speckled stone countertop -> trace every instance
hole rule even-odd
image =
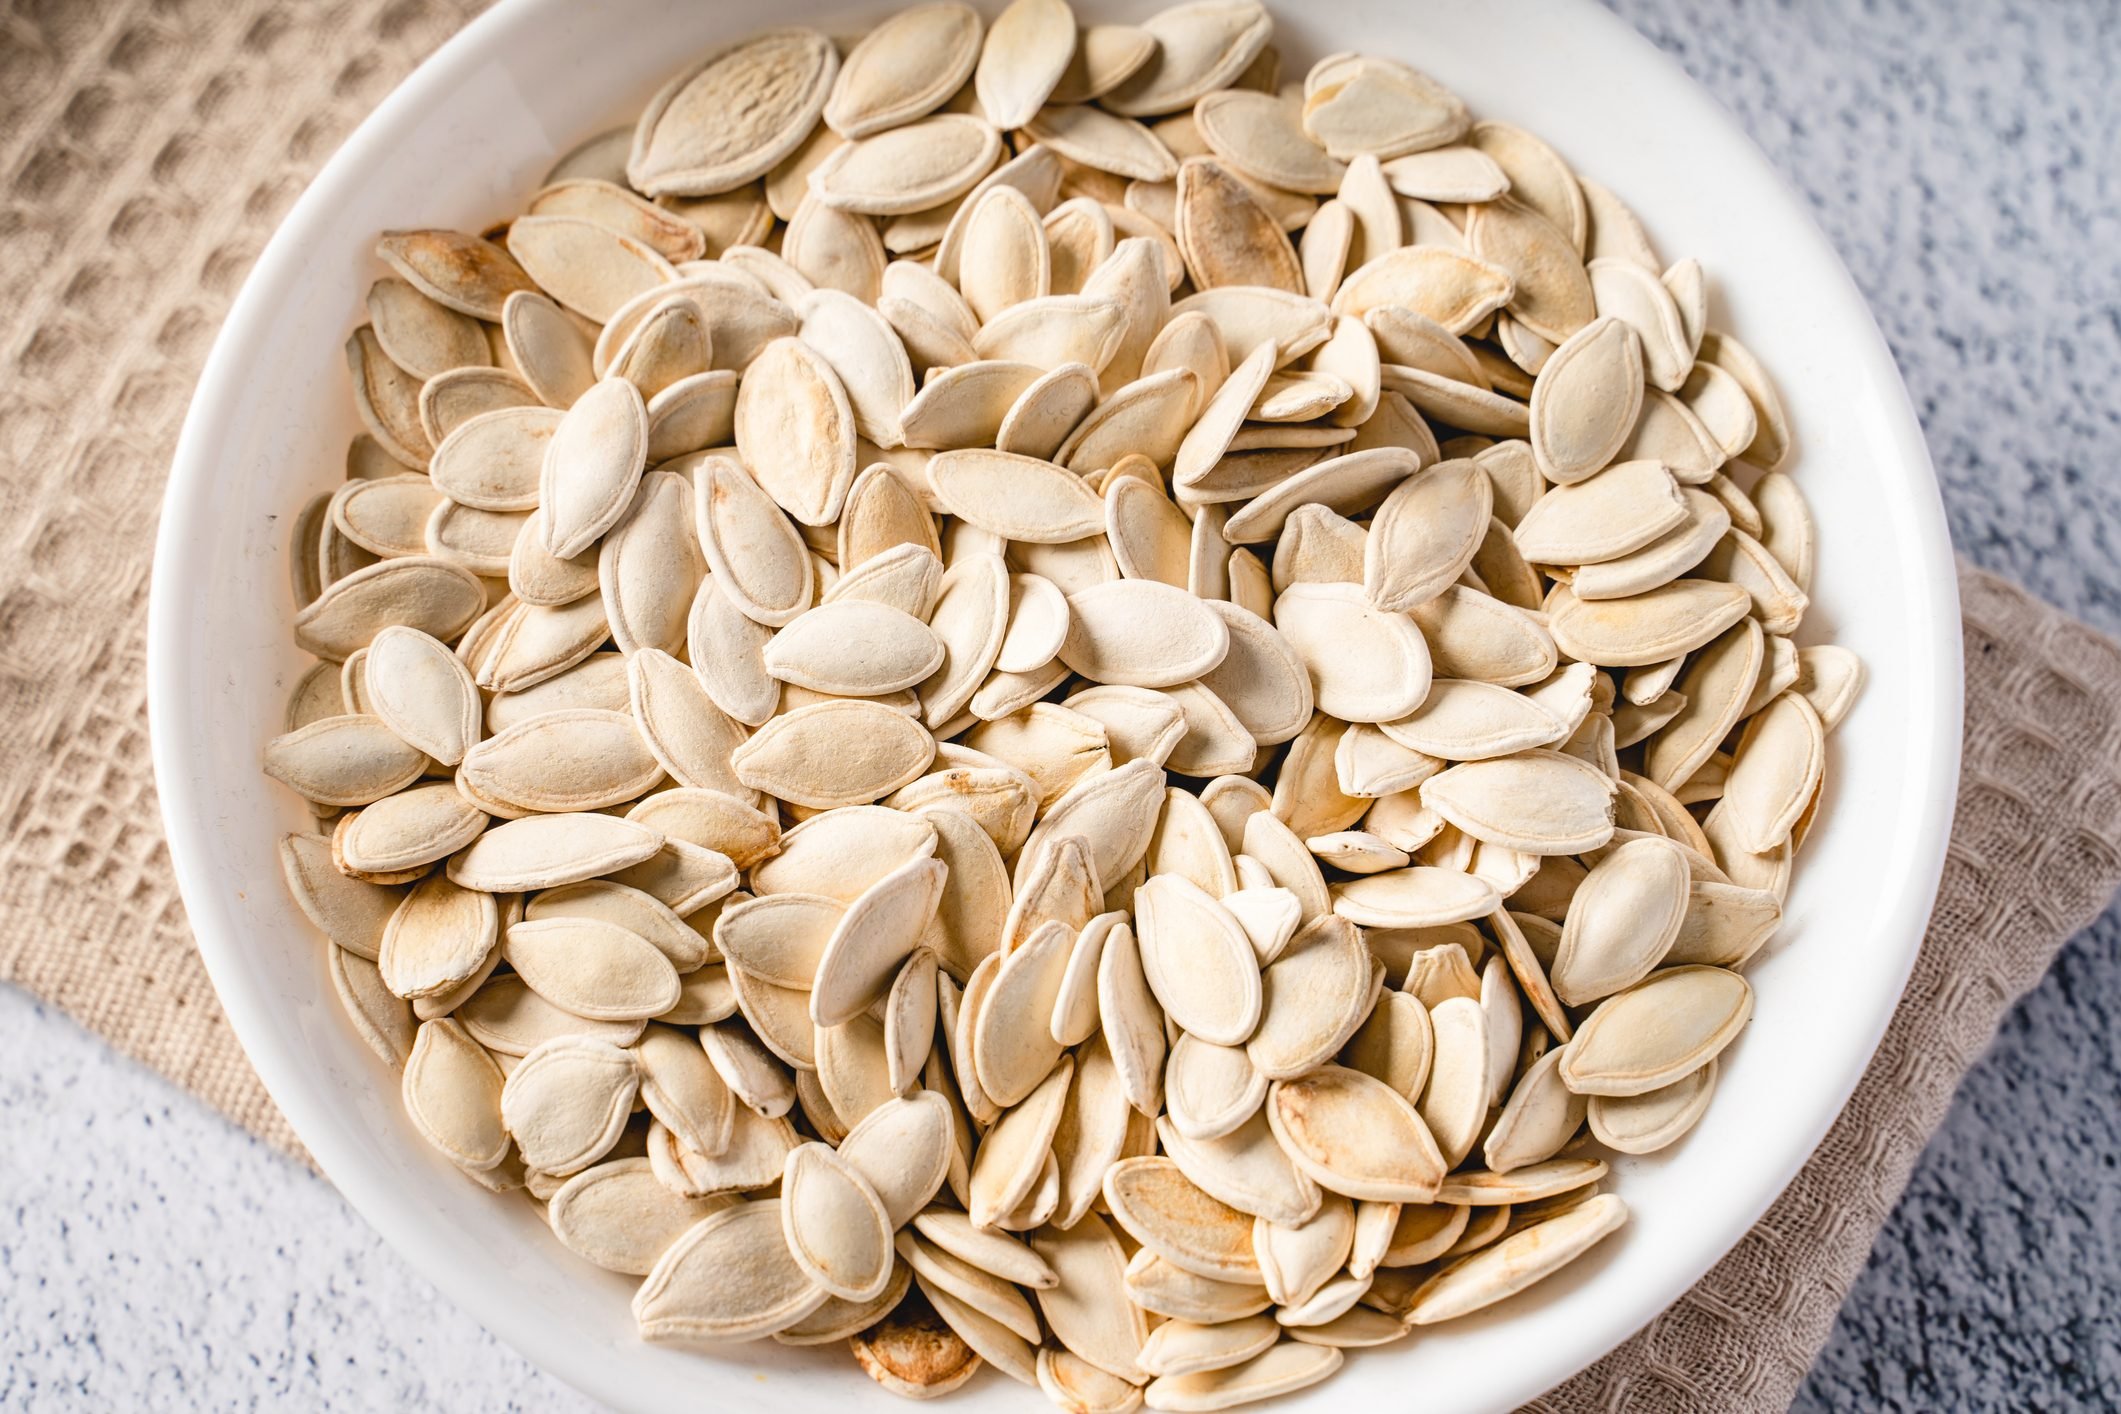
[[[1875,307],[1923,417],[1960,550],[2109,632],[2121,632],[2121,111],[2121,4],[2093,0],[1613,0],[1616,8],[1720,95],[1808,200]],[[325,1183],[23,994],[0,990],[0,1410],[585,1410],[591,1405],[505,1349],[413,1275]],[[2068,946],[2047,980],[2013,1012],[1927,1153],[1796,1406],[1806,1412],[2121,1408],[2121,909]]]

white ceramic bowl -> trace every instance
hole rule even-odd
[[[306,498],[335,484],[355,422],[340,346],[380,268],[370,251],[381,228],[433,225],[475,230],[518,208],[557,153],[633,115],[663,79],[713,43],[769,25],[812,22],[846,35],[889,10],[804,0],[515,1],[477,20],[411,77],[358,130],[302,197],[257,264],[213,350],[180,442],[157,549],[149,640],[154,758],[173,860],[203,957],[250,1058],[306,1145],[348,1198],[417,1268],[487,1326],[558,1376],[618,1408],[826,1411],[885,1399],[838,1347],[804,1352],[764,1343],[703,1355],[637,1341],[626,1304],[635,1282],[594,1270],[562,1250],[525,1202],[498,1199],[452,1172],[401,1117],[396,1079],[358,1041],[338,1011],[318,940],[285,895],[273,853],[278,835],[307,823],[301,805],[257,772],[303,660],[291,642],[286,532]],[[1507,1409],[1588,1365],[1672,1302],[1736,1242],[1814,1149],[1859,1077],[1898,998],[1931,908],[1954,797],[1960,722],[1959,623],[1948,538],[1926,449],[1887,350],[1850,278],[1805,212],[1723,110],[1669,61],[1600,8],[1573,0],[1491,0],[1481,5],[1350,0],[1319,7],[1282,2],[1275,12],[1288,74],[1332,49],[1361,48],[1414,61],[1460,91],[1478,114],[1525,124],[1638,210],[1666,256],[1697,255],[1713,277],[1713,323],[1737,332],[1774,373],[1801,441],[1794,467],[1821,525],[1819,572],[1804,637],[1847,643],[1871,668],[1867,693],[1831,741],[1827,801],[1800,861],[1781,936],[1752,967],[1756,1018],[1725,1058],[1720,1091],[1699,1129],[1666,1155],[1614,1165],[1635,1220],[1563,1275],[1488,1312],[1352,1358],[1338,1377],[1288,1402],[1307,1409],[1407,1406],[1443,1411]],[[957,1401],[980,1409],[1031,1408],[1038,1395],[985,1375]],[[1086,0],[1085,17],[1139,16],[1152,4]]]

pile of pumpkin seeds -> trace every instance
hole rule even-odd
[[[1768,939],[1820,793],[1825,739],[1862,685],[1846,649],[1796,645],[1815,546],[1776,392],[1743,345],[1709,325],[1702,267],[1663,263],[1630,210],[1528,132],[1489,120],[1396,59],[1339,53],[1287,78],[1258,4],[1203,0],[1133,25],[1078,25],[1065,0],[1017,0],[992,21],[944,0],[847,39],[784,28],[711,53],[658,92],[637,124],[568,153],[516,218],[485,233],[393,231],[347,355],[361,421],[343,487],[304,510],[294,540],[297,643],[311,655],[265,769],[312,804],[318,830],[286,837],[281,858],[354,1026],[401,1077],[411,1124],[475,1182],[528,1196],[571,1252],[642,1281],[633,1309],[646,1339],[841,1342],[888,1389],[929,1397],[992,1365],[1075,1411],[1212,1410],[1308,1386],[1360,1348],[1491,1305],[1561,1267],[1625,1222],[1602,1155],[1660,1150],[1694,1125],[1753,1003],[1742,969]]]

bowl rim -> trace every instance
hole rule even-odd
[[[305,232],[325,221],[379,150],[403,140],[435,97],[486,58],[489,42],[565,0],[503,0],[452,36],[389,93],[332,154],[282,220],[241,286],[203,367],[173,457],[154,554],[147,628],[147,680],[152,759],[171,864],[203,962],[246,1056],[323,1173],[402,1258],[459,1307],[536,1365],[586,1392],[605,1385],[606,1367],[568,1342],[551,1342],[544,1323],[491,1300],[477,1277],[404,1240],[407,1200],[384,1183],[341,1129],[336,1107],[322,1089],[304,1084],[295,1053],[262,1023],[263,1009],[279,1003],[246,968],[234,940],[242,925],[212,878],[200,780],[185,768],[187,751],[205,726],[185,694],[180,655],[182,582],[199,569],[187,551],[199,541],[206,500],[187,493],[214,474],[212,450],[242,413],[235,380],[249,344],[274,316],[274,292],[302,274]],[[1608,29],[1605,42],[1634,46],[1636,62],[1661,70],[1686,120],[1716,130],[1755,185],[1775,193],[1839,288],[1826,292],[1854,313],[1847,325],[1862,345],[1851,352],[1889,403],[1876,411],[1910,480],[1928,484],[1930,495],[1913,513],[1930,531],[1910,537],[1906,569],[1912,593],[1930,609],[1930,680],[1916,685],[1936,709],[1924,726],[1935,742],[1922,785],[1937,808],[1910,823],[1898,873],[1877,881],[1896,901],[1887,930],[1902,943],[1891,989],[1879,989],[1861,1045],[1821,1099],[1815,1118],[1779,1170],[1691,1262],[1673,1264],[1667,1280],[1638,1318],[1610,1321],[1578,1364],[1551,1379],[1498,1376],[1499,1409],[1582,1372],[1660,1314],[1729,1253],[1815,1153],[1862,1077],[1905,990],[1933,905],[1953,818],[1962,735],[1963,676],[1957,580],[1941,499],[1925,438],[1875,316],[1809,208],[1729,111],[1672,59],[1622,19],[1589,0],[1574,0],[1572,23]],[[874,11],[862,0],[826,4],[828,14]]]

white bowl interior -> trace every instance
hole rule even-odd
[[[434,225],[474,230],[516,209],[558,153],[631,115],[668,74],[719,40],[776,24],[812,22],[844,37],[887,11],[800,0],[517,1],[479,20],[392,96],[333,160],[266,250],[215,347],[178,451],[157,558],[150,637],[155,759],[173,856],[201,948],[239,1037],[303,1140],[353,1203],[436,1284],[538,1363],[616,1407],[829,1410],[881,1396],[839,1348],[798,1352],[767,1343],[703,1353],[643,1345],[626,1307],[634,1282],[595,1270],[561,1250],[526,1203],[496,1198],[457,1175],[404,1122],[394,1077],[357,1040],[339,1012],[318,940],[282,891],[273,851],[280,833],[307,826],[301,805],[258,775],[257,759],[305,662],[290,639],[287,530],[305,499],[336,484],[355,423],[340,346],[380,268],[370,251],[381,228]],[[1820,564],[1804,639],[1847,643],[1870,665],[1866,695],[1832,740],[1826,807],[1800,861],[1781,936],[1749,970],[1759,1001],[1750,1029],[1725,1057],[1720,1092],[1697,1131],[1663,1156],[1618,1161],[1613,1181],[1635,1220],[1572,1270],[1501,1306],[1381,1351],[1354,1352],[1340,1376],[1287,1402],[1320,1411],[1354,1400],[1452,1410],[1507,1409],[1590,1363],[1669,1304],[1740,1238],[1821,1138],[1867,1061],[1910,968],[1934,892],[1953,799],[1959,732],[1958,619],[1948,540],[1927,455],[1889,355],[1857,292],[1809,218],[1719,106],[1651,47],[1591,3],[1498,0],[1482,5],[1345,0],[1330,7],[1276,6],[1286,74],[1332,49],[1362,48],[1412,61],[1457,88],[1480,114],[1526,125],[1639,211],[1667,259],[1697,255],[1712,276],[1714,323],[1740,335],[1775,375],[1800,438],[1794,468],[1821,525]],[[966,1407],[1023,1407],[1036,1396],[988,1375],[958,1397]],[[1084,18],[1139,17],[1150,4],[1091,2]]]

